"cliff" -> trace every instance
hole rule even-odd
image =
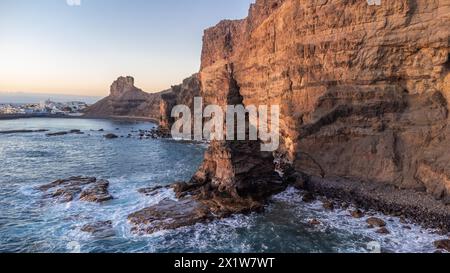
[[[154,232],[161,229],[181,227],[236,213],[244,213],[261,209],[269,196],[283,190],[289,183],[312,192],[303,199],[311,199],[313,192],[351,202],[360,207],[373,208],[392,215],[406,217],[421,223],[450,230],[450,157],[446,152],[450,146],[449,111],[450,89],[450,0],[413,0],[381,1],[381,5],[369,5],[366,0],[257,0],[250,8],[248,18],[241,20],[225,20],[204,32],[200,72],[194,81],[188,81],[164,95],[161,105],[162,123],[167,129],[173,121],[167,118],[174,104],[182,101],[192,106],[189,95],[179,95],[181,90],[194,90],[188,86],[197,86],[205,104],[228,105],[233,104],[256,105],[279,105],[281,109],[280,125],[281,145],[275,153],[260,152],[260,141],[212,141],[197,172],[189,182],[172,185],[180,202],[164,201],[129,216],[129,220],[142,232]]]
[[[204,32],[201,70],[199,76],[205,103],[224,105],[241,101],[246,105],[281,105],[281,147],[275,154],[276,160],[290,172],[323,179],[343,178],[359,183],[367,182],[373,185],[390,185],[396,188],[427,192],[439,200],[450,200],[450,157],[447,152],[450,142],[449,136],[450,62],[450,0],[417,0],[382,1],[381,6],[371,6],[364,0],[340,1],[258,0],[250,8],[249,16],[243,20],[221,22]],[[267,163],[274,159],[254,149],[251,143],[223,142],[212,142],[206,156],[205,161],[191,183],[215,196],[226,196],[235,198],[258,198],[273,189],[275,165]]]
[[[190,77],[185,79],[182,84],[176,85],[171,87],[170,91],[161,94],[160,112],[160,127],[167,130],[171,128],[171,127],[175,121],[171,116],[171,113],[174,106],[179,105],[185,105],[189,107],[193,113],[194,103],[194,98],[200,96],[200,82],[197,74],[195,74]]]
[[[134,77],[127,77],[119,77],[111,86],[110,91],[110,95],[91,106],[85,111],[85,117],[92,117],[102,118],[117,117],[147,118],[158,121],[160,117],[159,109],[161,100],[161,94],[165,92],[150,94],[152,93],[147,93],[134,86]]]

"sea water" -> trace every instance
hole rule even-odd
[[[0,134],[0,252],[129,252],[133,253],[178,252],[286,252],[294,253],[305,252],[367,252],[380,250],[387,252],[434,252],[433,241],[443,238],[434,232],[412,224],[407,225],[412,229],[406,229],[399,219],[373,214],[384,219],[391,234],[381,235],[368,228],[365,219],[355,219],[351,217],[348,209],[338,209],[332,212],[324,210],[320,201],[307,204],[302,201],[301,192],[292,188],[273,197],[262,214],[236,215],[230,218],[173,230],[168,230],[145,236],[133,234],[127,219],[128,215],[167,198],[175,199],[174,193],[169,188],[154,196],[145,196],[137,192],[140,188],[167,185],[177,181],[187,180],[195,173],[202,160],[206,145],[161,139],[140,139],[138,131],[152,129],[155,125],[151,123],[85,119],[63,119],[33,118],[35,119],[0,120],[0,131],[25,129],[30,130],[46,129],[54,132],[81,129],[85,134],[70,134],[62,136],[48,137],[43,132],[35,133]],[[63,178],[80,175],[108,179],[110,183],[110,193],[114,196],[114,200],[101,204],[96,204],[77,201],[63,204],[43,199],[36,187]],[[97,236],[82,232],[80,227],[100,221],[112,221],[114,230],[106,236]],[[103,134],[112,133],[124,137],[112,140],[104,139]],[[314,218],[322,224],[313,226],[309,223]]]

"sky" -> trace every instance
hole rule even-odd
[[[223,19],[240,19],[247,15],[249,6],[254,0],[0,0],[0,92],[19,92],[92,96],[103,96],[108,94],[111,83],[119,76],[133,76],[137,86],[147,92],[158,92],[176,84],[199,70],[203,30],[214,25]]]

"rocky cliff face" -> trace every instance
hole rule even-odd
[[[299,172],[312,176],[326,178],[341,177],[353,180],[380,184],[390,184],[396,187],[427,191],[439,200],[450,196],[450,157],[447,152],[450,145],[449,113],[450,87],[450,0],[412,0],[382,1],[381,6],[371,6],[364,0],[309,0],[257,0],[251,8],[248,19],[234,21],[224,21],[205,31],[200,75],[201,92],[206,104],[211,103],[222,105],[240,100],[246,105],[281,105],[282,145],[275,155]],[[218,192],[246,196],[250,192],[240,190],[252,184],[252,179],[239,174],[261,171],[269,178],[258,183],[267,186],[273,178],[274,165],[266,163],[274,159],[250,148],[252,144],[241,143],[239,148],[233,142],[214,142],[208,152],[205,161],[194,179]]]
[[[160,127],[163,129],[170,129],[175,121],[171,116],[171,113],[174,106],[179,105],[185,105],[189,107],[193,113],[194,103],[194,98],[200,96],[200,83],[198,78],[198,74],[195,74],[190,77],[184,80],[182,84],[174,86],[172,86],[170,90],[161,94],[160,113],[161,118],[160,121]]]
[[[88,117],[121,117],[144,118],[149,118],[155,120],[159,120],[160,116],[159,108],[161,100],[161,93],[149,94],[134,86],[134,77],[127,77],[119,77],[111,86],[110,91],[110,95],[88,108],[84,114]]]

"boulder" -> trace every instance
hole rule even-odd
[[[208,208],[199,202],[189,198],[177,201],[166,199],[162,201],[158,204],[128,215],[128,219],[133,226],[132,231],[139,233],[144,233],[149,234],[163,230],[176,229],[181,227],[190,226],[200,222],[204,222],[213,219],[213,216]]]
[[[82,227],[80,231],[88,233],[98,238],[103,238],[110,237],[115,235],[115,233],[113,229],[113,225],[112,221],[101,221],[90,224],[87,224]]]

